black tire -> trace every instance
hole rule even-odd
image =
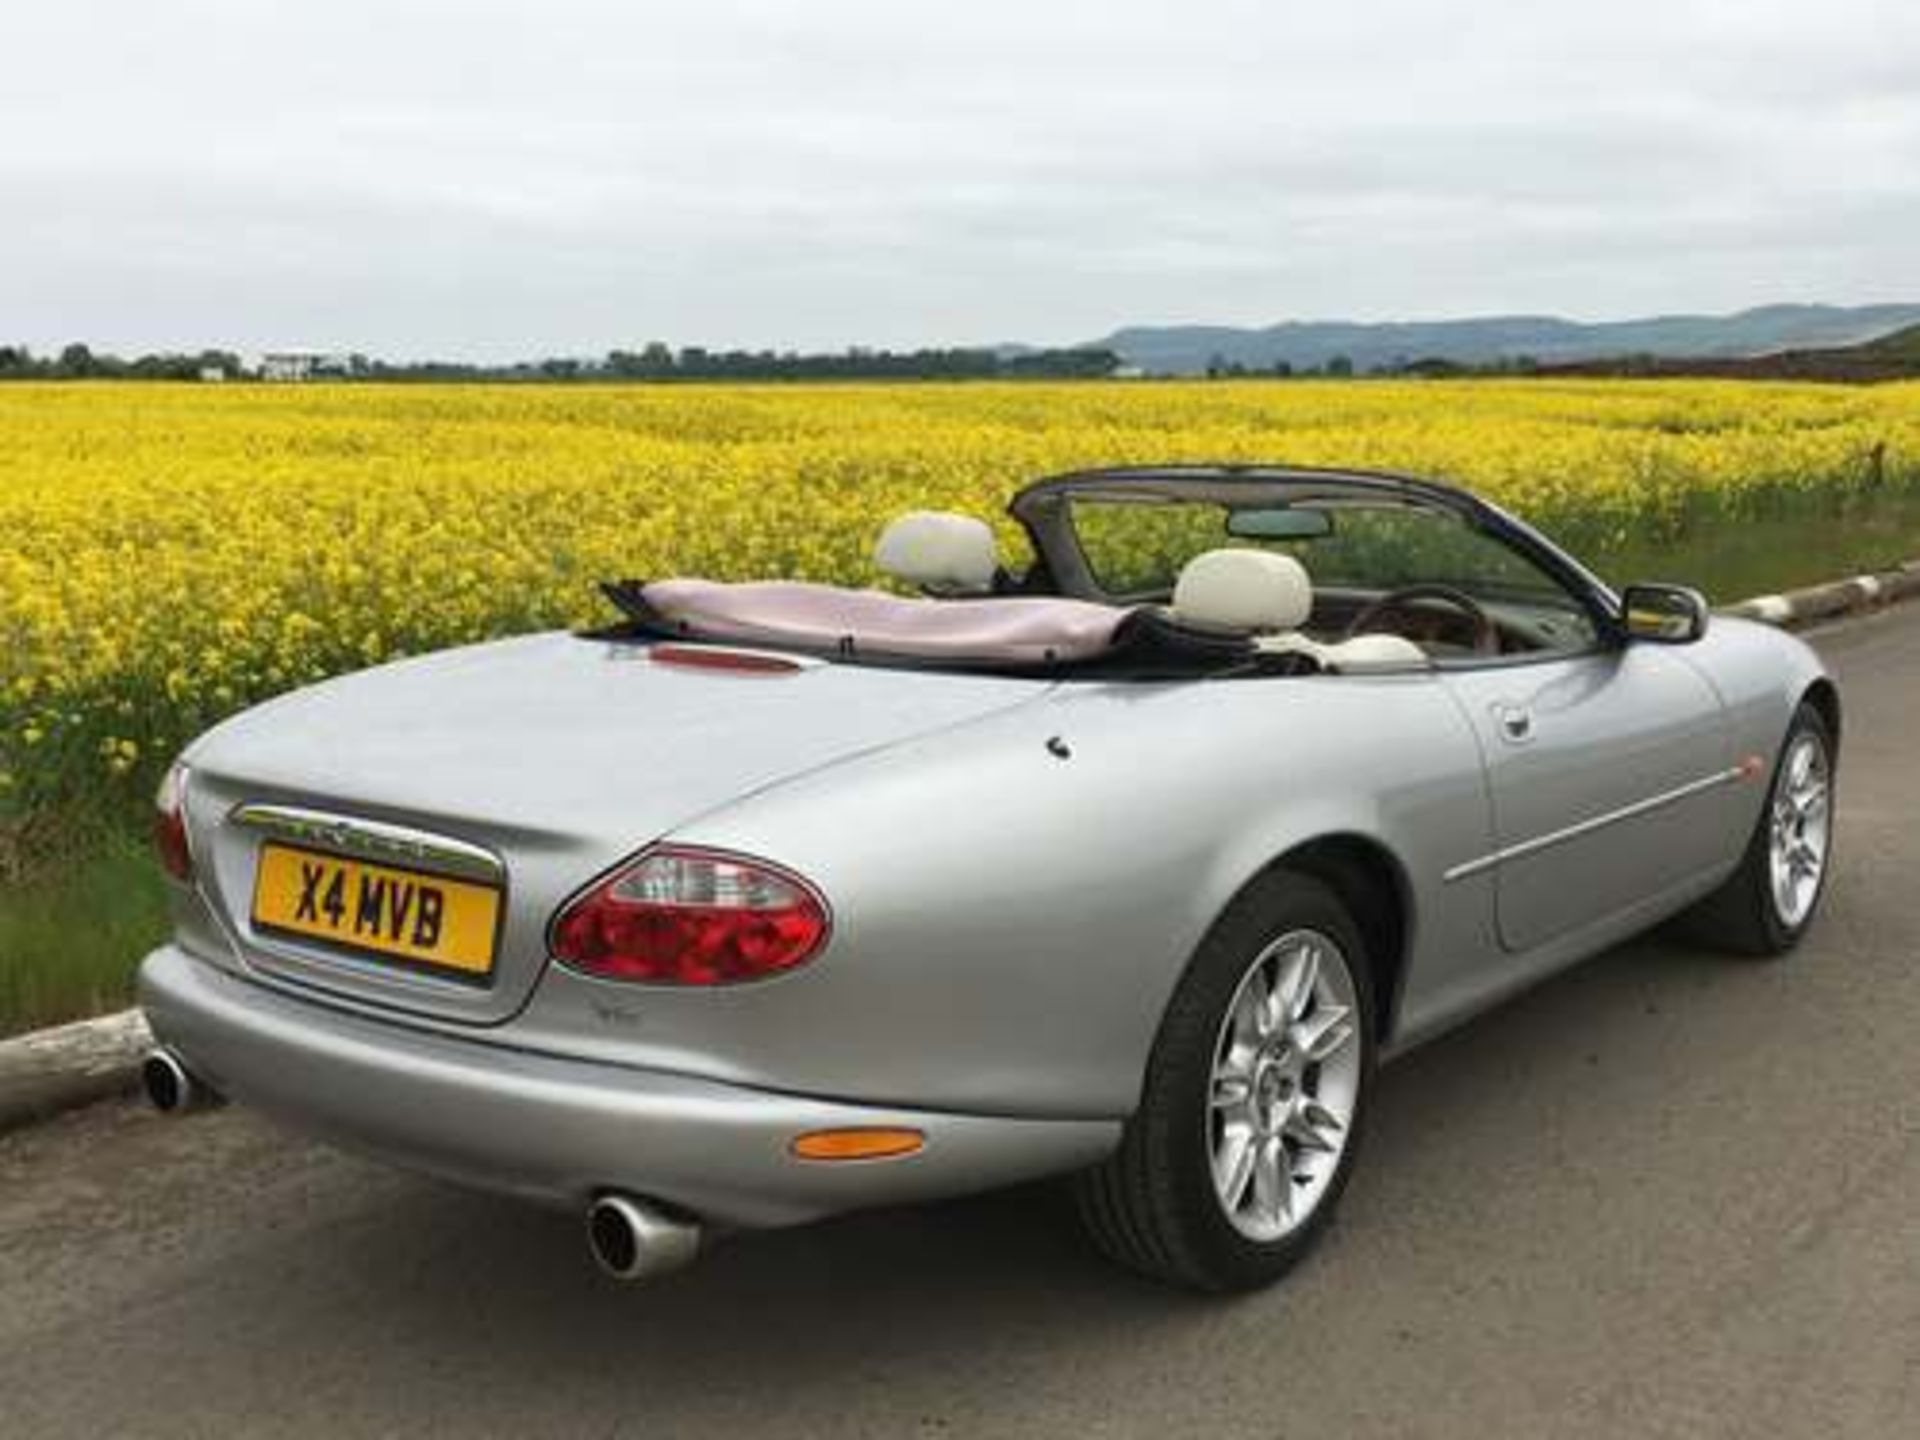
[[[1830,786],[1837,766],[1837,746],[1825,716],[1813,705],[1803,702],[1796,710],[1774,763],[1765,802],[1737,868],[1722,885],[1681,917],[1681,927],[1689,937],[1711,948],[1762,959],[1784,955],[1797,946],[1818,914],[1833,863],[1830,791],[1827,850],[1812,903],[1797,923],[1790,923],[1782,914],[1774,895],[1770,870],[1771,821],[1787,758],[1800,736],[1811,734],[1818,739],[1826,756]]]
[[[1335,892],[1311,876],[1278,870],[1258,878],[1229,905],[1198,948],[1167,1007],[1150,1056],[1139,1107],[1125,1128],[1120,1147],[1107,1161],[1077,1178],[1077,1201],[1084,1224],[1098,1246],[1117,1262],[1161,1282],[1218,1293],[1255,1289],[1274,1282],[1311,1249],[1332,1218],[1360,1148],[1376,1060],[1371,972],[1362,934]],[[1250,1239],[1230,1222],[1214,1189],[1208,1115],[1215,1053],[1224,1018],[1250,968],[1274,941],[1294,930],[1314,930],[1334,941],[1344,955],[1357,997],[1353,1042],[1360,1046],[1357,1084],[1344,1146],[1313,1210],[1286,1233],[1268,1242]]]

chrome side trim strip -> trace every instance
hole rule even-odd
[[[1443,883],[1451,883],[1478,874],[1502,864],[1586,835],[1615,823],[1636,817],[1714,788],[1747,777],[1746,767],[1735,766],[1551,832],[1530,838],[1454,866],[1442,873]]]
[[[372,860],[415,864],[436,872],[497,885],[505,882],[505,864],[493,852],[470,843],[390,823],[289,806],[243,802],[229,814],[230,822],[291,843]]]

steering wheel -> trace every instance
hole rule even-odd
[[[1497,627],[1481,605],[1470,595],[1456,587],[1439,583],[1419,583],[1392,590],[1362,607],[1347,624],[1342,639],[1350,639],[1378,628],[1380,620],[1398,611],[1402,611],[1419,602],[1441,602],[1465,614],[1472,627],[1471,647],[1476,654],[1490,655],[1499,653],[1499,633]]]

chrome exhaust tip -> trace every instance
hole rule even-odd
[[[586,1213],[588,1246],[596,1263],[609,1276],[628,1283],[655,1279],[687,1265],[696,1257],[703,1237],[700,1225],[671,1215],[651,1202],[620,1194],[604,1194],[593,1201]]]
[[[174,1115],[219,1103],[219,1096],[191,1073],[177,1054],[167,1048],[156,1048],[143,1059],[140,1073],[142,1087],[151,1106],[161,1114]]]

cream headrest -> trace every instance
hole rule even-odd
[[[1207,551],[1193,558],[1180,570],[1171,601],[1175,619],[1208,627],[1260,631],[1291,631],[1305,623],[1312,608],[1312,586],[1304,566],[1290,556],[1261,550],[1230,548]]]
[[[901,515],[887,526],[876,543],[873,559],[878,570],[931,592],[975,594],[990,592],[998,565],[996,544],[992,530],[985,522],[969,516],[946,512],[918,511]]]

